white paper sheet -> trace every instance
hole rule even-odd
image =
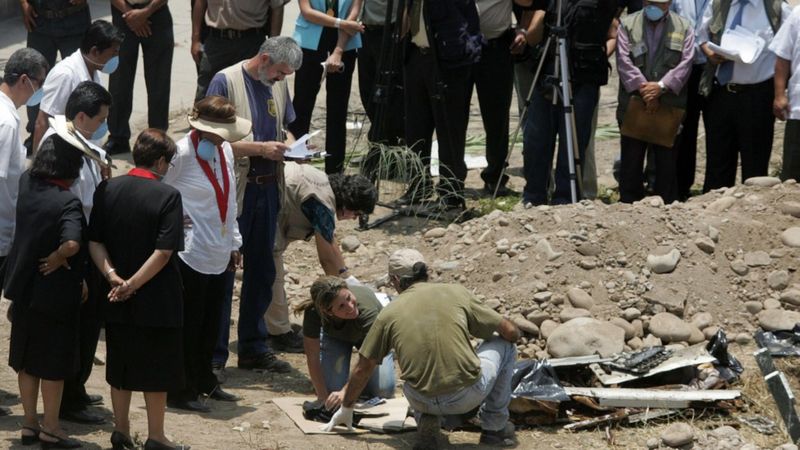
[[[310,134],[306,134],[298,139],[290,145],[290,150],[283,155],[287,158],[298,159],[306,159],[319,158],[327,156],[326,152],[318,150],[312,150],[308,149],[306,142],[312,137],[318,134],[322,130],[318,130]]]
[[[709,48],[714,52],[731,60],[747,64],[751,64],[759,57],[765,46],[765,40],[744,27],[736,27],[736,28],[725,31],[722,37],[719,46],[709,41],[708,44]]]

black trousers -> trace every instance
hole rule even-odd
[[[326,96],[325,143],[325,150],[329,155],[325,160],[325,173],[330,174],[343,172],[346,146],[346,127],[347,113],[353,75],[356,62],[356,50],[343,52],[342,59],[344,70],[339,73],[327,73],[325,81]],[[303,49],[303,64],[296,72],[293,103],[296,119],[289,125],[289,129],[297,139],[309,132],[312,115],[320,87],[323,68],[321,64],[327,60],[329,54],[334,50],[338,36],[338,30],[326,27],[323,30],[317,50]]]
[[[707,164],[703,192],[723,187],[735,185],[738,160],[741,156],[741,181],[753,177],[767,175],[773,140],[774,124],[775,119],[772,110],[774,91],[773,78],[760,83],[741,86],[739,92],[731,92],[725,87],[715,85],[709,95],[704,114],[707,137]]]
[[[65,379],[61,405],[61,411],[75,411],[85,409],[87,398],[85,386],[92,372],[95,354],[102,324],[101,306],[107,301],[108,285],[103,274],[91,263],[86,279],[89,292],[88,299],[80,306],[79,337],[79,371],[74,377]]]
[[[792,119],[787,119],[785,127],[783,153],[783,162],[780,176],[781,180],[793,179],[800,180],[800,120]]]
[[[396,58],[397,67],[388,66],[389,54],[383,53],[382,45],[384,26],[367,26],[362,36],[362,46],[358,52],[358,71],[359,91],[361,100],[371,124],[368,136],[369,142],[384,142],[390,145],[399,145],[400,141],[404,135],[404,106],[402,91],[402,68],[399,63],[401,58]],[[385,71],[394,71],[396,86],[388,87],[387,105],[384,109],[385,117],[381,117],[382,124],[377,123],[376,114],[377,106],[374,102],[375,86],[379,79],[379,73],[381,69]],[[381,57],[383,57],[385,66],[380,68]],[[395,49],[399,53],[402,49]],[[380,124],[383,128],[379,129]]]
[[[483,47],[480,61],[472,67],[472,72],[474,83],[476,89],[486,136],[486,157],[488,165],[481,173],[481,177],[485,183],[495,184],[499,181],[504,185],[509,178],[505,175],[503,181],[499,179],[505,164],[509,143],[509,112],[512,99],[514,77],[513,60],[510,49],[514,34],[512,30],[497,38],[488,40],[488,44]]]
[[[705,65],[701,64],[694,64],[687,84],[688,94],[686,112],[682,126],[682,130],[676,141],[675,148],[677,155],[677,165],[676,170],[678,199],[685,202],[689,197],[691,188],[695,180],[698,130],[700,116],[705,107],[705,98],[698,92],[699,84]]]
[[[218,335],[222,306],[225,296],[225,273],[213,275],[203,274],[194,270],[182,261],[179,262],[184,289],[184,321],[183,325],[184,347],[184,364],[186,381],[185,388],[179,391],[168,393],[170,400],[179,401],[196,400],[200,393],[209,394],[218,385],[217,380],[212,371],[212,358]]]
[[[416,175],[417,183],[428,178],[428,168],[430,163],[432,136],[435,128],[438,141],[440,179],[437,190],[441,198],[458,200],[455,196],[463,196],[463,189],[467,171],[464,156],[471,84],[471,65],[452,69],[439,67],[430,50],[421,49],[409,43],[404,68],[406,120],[406,144],[420,156],[425,166],[425,173]]]
[[[265,39],[265,34],[251,34],[235,39],[223,39],[214,34],[209,34],[203,42],[203,52],[199,68],[195,101],[203,98],[214,75],[219,71],[241,61],[251,58],[258,54],[260,47]]]
[[[136,36],[126,24],[121,12],[115,8],[111,8],[113,24],[124,32],[124,39],[119,50],[120,63],[118,69],[109,76],[109,90],[114,100],[110,109],[108,122],[109,126],[109,141],[127,142],[131,138],[130,118],[133,106],[134,86],[140,45],[143,56],[144,73],[147,92],[148,116],[148,127],[166,130],[168,126],[172,65],[174,48],[173,21],[168,7],[164,5],[148,18],[153,35],[143,38]]]
[[[631,203],[642,199],[645,195],[643,173],[645,155],[649,152],[653,152],[655,159],[655,194],[661,196],[666,204],[671,203],[677,199],[676,168],[677,154],[674,149],[651,144],[643,141],[625,136],[621,136],[621,155],[619,189],[620,193],[620,202]]]

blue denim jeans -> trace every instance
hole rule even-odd
[[[320,359],[327,390],[331,392],[341,390],[348,380],[353,344],[326,335],[322,332],[320,344],[321,348]],[[393,354],[389,353],[383,360],[377,369],[372,375],[361,395],[370,397],[394,398],[395,382],[395,376]]]
[[[499,337],[495,337],[481,344],[476,351],[481,363],[481,373],[479,379],[471,386],[453,393],[429,397],[418,392],[408,384],[404,384],[404,393],[410,405],[415,410],[415,418],[419,421],[421,413],[439,416],[447,416],[460,415],[468,412],[480,405],[479,416],[483,430],[496,431],[505,428],[509,415],[508,408],[511,397],[511,381],[516,355],[515,345]]]
[[[571,203],[570,177],[563,109],[560,102],[555,105],[542,94],[546,92],[537,86],[532,97],[524,128],[523,160],[526,183],[523,193],[523,201],[539,205],[548,203],[548,190],[550,185],[553,159],[557,135],[558,137],[558,150],[555,175],[555,189],[550,203],[555,204]],[[585,155],[585,150],[592,134],[592,121],[599,98],[599,87],[595,85],[581,84],[573,84],[573,106],[577,135],[578,152],[582,162]],[[578,199],[582,198],[579,191]]]

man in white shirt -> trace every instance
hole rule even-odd
[[[708,99],[704,115],[707,137],[707,162],[703,192],[735,185],[738,159],[741,154],[741,181],[756,176],[767,175],[774,134],[774,117],[772,111],[774,96],[774,86],[773,79],[776,55],[766,47],[751,64],[728,60],[712,50],[708,43],[719,44],[725,31],[739,27],[759,36],[769,45],[778,30],[791,11],[787,4],[779,0],[712,0],[710,7],[706,8],[696,41],[709,61],[700,83],[700,92]]]
[[[0,289],[2,285],[2,267],[9,252],[14,234],[18,185],[19,178],[26,165],[26,152],[20,134],[20,118],[17,110],[24,105],[36,105],[41,97],[41,88],[49,68],[47,61],[38,51],[28,48],[23,48],[13,53],[6,64],[0,90]]]
[[[44,93],[36,123],[33,141],[33,150],[37,149],[44,133],[49,126],[47,118],[59,115],[63,115],[67,100],[75,87],[82,81],[93,81],[99,84],[101,82],[98,71],[111,74],[116,68],[119,60],[118,56],[119,48],[124,36],[121,31],[105,20],[97,20],[92,23],[84,35],[80,49],[54,66],[44,84]]]
[[[780,176],[782,180],[793,179],[800,180],[800,77],[800,42],[797,37],[800,32],[800,8],[795,7],[790,16],[782,26],[770,45],[769,49],[776,54],[774,85],[775,89],[775,97],[773,108],[774,115],[781,120],[786,120],[783,149],[783,164]]]

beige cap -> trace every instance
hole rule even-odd
[[[426,263],[423,256],[419,251],[413,249],[405,248],[396,251],[390,255],[388,265],[388,271],[389,275],[393,275],[401,278],[411,276],[413,275],[413,267],[418,262]]]
[[[252,124],[249,120],[236,116],[227,121],[215,118],[211,118],[200,115],[195,109],[187,117],[190,126],[198,130],[214,134],[229,142],[235,142],[243,139],[252,131]]]

